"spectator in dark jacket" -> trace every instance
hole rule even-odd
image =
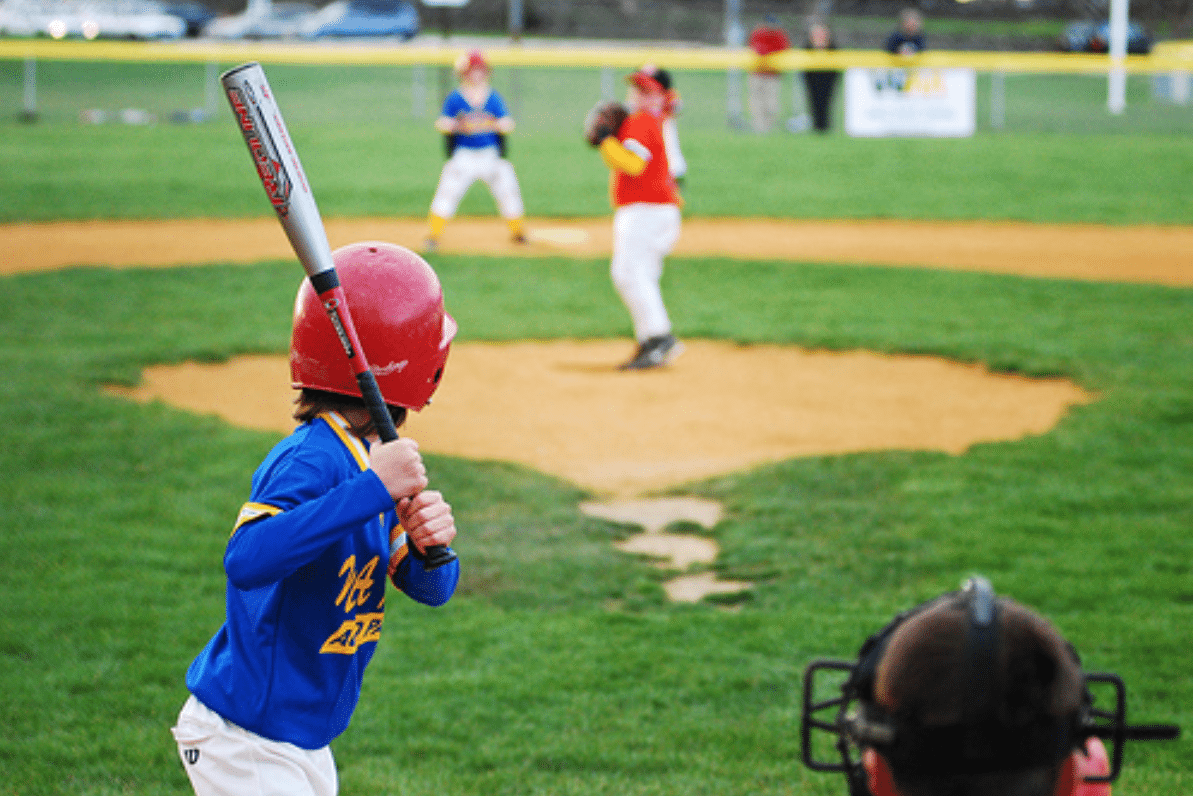
[[[910,55],[918,53],[925,49],[925,41],[923,31],[923,19],[919,11],[913,8],[906,8],[899,14],[899,27],[890,34],[885,43],[885,49],[890,53],[898,55]]]
[[[813,129],[820,134],[830,131],[830,109],[834,92],[840,77],[840,72],[835,70],[813,70],[803,72],[803,78],[812,115]],[[828,25],[818,21],[813,23],[808,27],[805,49],[817,51],[826,51],[837,49]]]

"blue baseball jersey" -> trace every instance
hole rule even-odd
[[[497,120],[508,116],[508,111],[504,101],[497,92],[491,90],[484,104],[480,108],[471,106],[459,90],[454,90],[445,100],[441,115],[452,118],[464,117],[489,116]],[[481,149],[498,145],[498,134],[493,131],[475,134],[456,133],[456,146],[473,149]]]
[[[368,467],[368,451],[339,414],[326,413],[302,425],[272,450],[253,475],[250,499],[241,510],[223,559],[227,576],[225,622],[187,670],[187,687],[203,704],[229,721],[264,737],[309,749],[321,748],[345,730],[358,701],[363,674],[375,650],[383,622],[391,530],[398,524],[393,501],[379,478]],[[432,606],[444,604],[454,592],[460,568],[457,561],[428,572],[415,557],[405,554],[393,576],[394,584],[414,600]]]

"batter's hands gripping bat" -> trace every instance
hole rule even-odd
[[[267,195],[296,254],[336,330],[381,440],[387,442],[397,439],[398,434],[357,336],[347,301],[335,270],[327,235],[311,190],[261,65],[252,61],[225,72],[220,79]],[[433,569],[455,560],[456,554],[440,544],[425,549],[425,568]]]

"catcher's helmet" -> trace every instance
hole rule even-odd
[[[345,246],[333,252],[333,259],[361,344],[386,404],[417,410],[426,405],[439,384],[457,325],[444,308],[442,287],[433,269],[417,253],[396,245],[379,242],[363,242]],[[361,394],[340,340],[309,280],[304,280],[296,298],[290,354],[292,386],[354,396]]]
[[[487,74],[491,71],[489,64],[483,55],[479,50],[471,50],[458,57],[454,65],[454,71],[458,78],[463,76],[472,69],[477,68],[484,69]]]

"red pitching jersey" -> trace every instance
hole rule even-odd
[[[616,207],[635,203],[678,204],[679,198],[674,179],[670,174],[664,145],[661,120],[648,112],[640,111],[630,115],[618,130],[617,138],[627,149],[647,161],[646,169],[637,177],[618,171],[613,173],[612,200]]]

